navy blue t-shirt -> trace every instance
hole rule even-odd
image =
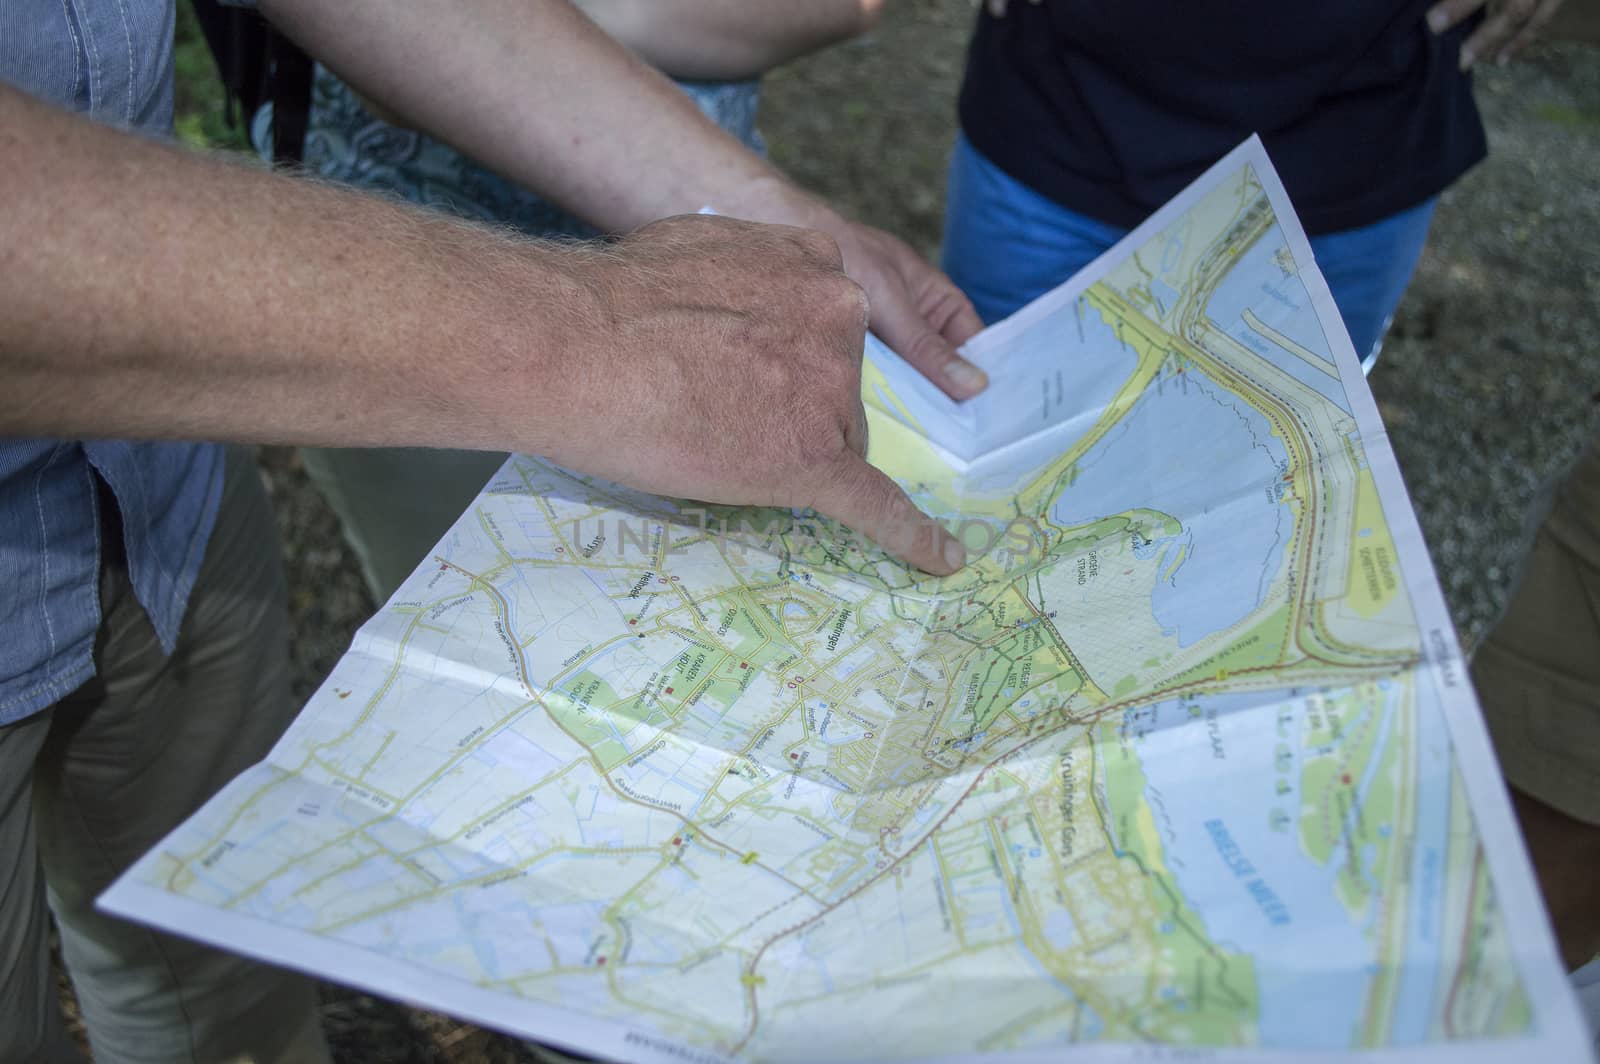
[[[1308,232],[1317,234],[1370,224],[1434,196],[1483,157],[1487,145],[1467,74],[1458,71],[1458,50],[1471,25],[1435,37],[1423,21],[1430,0],[1343,0],[1306,4],[1261,0],[1187,4],[1171,0],[1046,0],[1040,5],[1014,0],[1002,19],[980,13],[960,100],[961,127],[973,145],[1006,173],[1070,209],[1115,225],[1136,225],[1252,132],[1260,134]]]

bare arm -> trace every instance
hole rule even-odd
[[[661,222],[605,251],[527,242],[359,195],[197,157],[90,124],[0,84],[0,399],[0,435],[170,437],[354,445],[413,444],[526,451],[644,489],[718,502],[811,506],[854,525],[923,568],[948,572],[947,537],[866,461],[859,367],[865,313],[860,290],[840,273],[836,247],[822,234],[723,219],[691,218]]]
[[[953,350],[982,326],[969,302],[946,278],[899,241],[878,230],[852,223],[797,187],[703,116],[669,81],[599,29],[565,0],[457,0],[449,5],[420,0],[262,0],[262,11],[367,97],[517,182],[530,187],[605,230],[623,233],[654,219],[712,207],[730,216],[817,228],[836,238],[848,271],[869,293],[874,331],[950,394],[965,399],[987,384],[983,374]]]
[[[541,451],[553,444],[539,425],[513,435],[498,427],[482,401],[497,376],[513,381],[513,361],[534,377],[552,377],[559,351],[581,342],[583,321],[594,313],[575,252],[505,242],[478,231],[330,189],[196,157],[92,125],[0,85],[0,349],[0,433],[26,435],[163,437],[342,444],[426,443],[479,448],[517,444]],[[446,374],[436,356],[447,338],[458,372]]]
[[[753,77],[792,59],[865,32],[877,22],[884,0],[576,0],[578,7],[610,35],[630,47],[657,68],[676,78],[727,80]]]

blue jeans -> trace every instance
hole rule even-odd
[[[1075,213],[1008,176],[958,135],[949,170],[942,267],[972,300],[986,324],[1002,319],[1063,282],[1117,242],[1128,231]],[[1436,200],[1431,200],[1366,226],[1311,238],[1311,245],[1358,353],[1369,368],[1395,309],[1408,284],[1425,243]]]

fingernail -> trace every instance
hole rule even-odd
[[[977,366],[961,358],[951,360],[944,368],[944,377],[962,397],[969,397],[985,389],[990,381],[987,374]]]
[[[1460,52],[1459,69],[1464,72],[1470,69],[1473,65],[1476,59],[1475,55],[1471,50],[1464,47]]]
[[[1435,34],[1440,33],[1447,29],[1449,20],[1447,13],[1439,9],[1433,9],[1427,15],[1427,22],[1430,28]]]
[[[944,563],[953,571],[959,569],[965,565],[967,560],[967,551],[960,541],[952,536],[947,536],[942,551]]]

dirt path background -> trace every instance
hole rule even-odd
[[[1569,460],[1597,428],[1600,394],[1600,50],[1554,43],[1505,68],[1481,72],[1478,93],[1490,127],[1492,157],[1443,198],[1431,242],[1372,382],[1459,627],[1468,640],[1479,638],[1499,608],[1519,556],[1523,515],[1539,487]],[[953,103],[971,11],[969,0],[898,0],[876,33],[770,77],[762,120],[773,156],[788,172],[861,218],[904,236],[931,256],[938,244],[945,158],[954,132]],[[292,452],[272,449],[262,459],[275,491],[291,571],[297,686],[302,695],[312,691],[371,608],[330,514],[299,473]],[[528,1059],[513,1041],[438,1017],[330,988],[326,1019],[340,1061],[496,1061]]]

